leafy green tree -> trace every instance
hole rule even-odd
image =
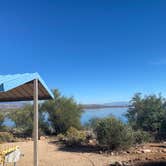
[[[71,127],[73,127],[77,129],[79,129],[81,128],[80,119],[82,112],[81,107],[75,102],[73,98],[68,98],[61,95],[58,90],[55,90],[53,91],[54,95],[54,100],[45,101],[42,105],[42,107],[41,109],[47,113],[48,113],[48,120],[50,124],[54,130],[55,134],[64,133]]]
[[[166,140],[166,113],[164,117],[164,118],[161,123],[161,126],[159,132],[159,138],[162,139]]]
[[[0,113],[0,126],[1,128],[4,122],[5,117],[4,117],[3,113]]]
[[[0,131],[6,131],[6,126],[4,126],[4,123],[3,125],[5,118],[5,116],[3,112],[1,113],[0,114]]]
[[[15,128],[18,130],[16,131],[20,131],[23,136],[32,136],[33,128],[33,111],[34,113],[33,106],[31,105],[26,105],[26,106],[20,109],[11,111],[8,115],[7,115],[9,119],[11,119],[15,124]],[[47,123],[46,121],[45,123],[45,118],[43,113],[42,112],[40,108],[40,105],[39,108],[39,135],[44,133],[46,130],[48,124]]]
[[[164,120],[166,113],[166,103],[165,98],[163,98],[160,94],[159,96],[153,95],[146,96],[142,97],[141,94],[137,94],[132,98],[131,103],[131,105],[127,112],[126,117],[128,118],[129,124],[131,124],[132,127],[137,130],[138,129],[149,132],[149,133],[154,134],[158,136],[161,129],[162,124],[164,121]]]

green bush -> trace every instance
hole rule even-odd
[[[140,144],[148,142],[151,142],[153,139],[149,133],[141,130],[137,130],[139,131],[135,131],[134,134],[134,144]]]
[[[13,142],[14,140],[14,139],[13,135],[7,132],[0,132],[0,143],[7,142]]]
[[[71,127],[67,130],[66,135],[66,145],[71,146],[77,145],[81,145],[81,143],[85,142],[86,138],[86,133],[84,131],[80,131],[73,127]]]
[[[129,147],[133,144],[133,133],[132,129],[125,124],[119,120],[112,116],[111,117],[102,119],[98,122],[95,132],[96,132],[98,141],[101,146],[106,146],[107,148],[114,149],[125,149]]]

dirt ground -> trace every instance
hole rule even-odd
[[[159,144],[148,144],[144,147],[142,148],[146,149],[150,149],[153,151],[149,153],[142,153],[138,154],[134,153],[135,149],[134,150],[132,149],[129,153],[121,154],[116,155],[116,153],[112,155],[110,154],[100,154],[95,152],[81,151],[81,149],[78,151],[61,149],[60,150],[58,145],[54,143],[49,143],[48,139],[47,140],[39,141],[39,166],[107,166],[116,161],[122,161],[137,160],[141,161],[142,160],[166,160],[166,153],[161,151],[166,148],[165,145]],[[17,164],[17,166],[32,166],[33,164],[33,142],[31,141],[26,141],[24,142],[18,142],[13,144],[15,145],[19,145],[22,153],[24,155]],[[4,146],[8,146],[11,144],[7,144]]]

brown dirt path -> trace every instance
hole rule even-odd
[[[155,153],[143,154],[145,153],[139,154],[133,154],[133,153],[122,155],[113,155],[115,156],[101,154],[84,152],[74,152],[62,150],[59,150],[59,148],[56,144],[50,143],[48,143],[48,140],[42,140],[44,141],[39,141],[39,166],[106,166],[110,165],[110,163],[117,161],[124,161],[133,160],[137,158],[139,158],[139,160],[146,160],[146,158],[155,159],[157,160],[157,158],[159,159],[164,157],[166,160],[166,153]],[[33,143],[32,141],[29,141],[25,142],[17,142],[13,144],[16,145],[20,146],[21,151],[24,155],[24,157],[21,157],[20,161],[18,162],[17,166],[33,166]],[[154,151],[157,147],[151,147],[148,143],[147,147],[152,149],[155,148]],[[5,145],[3,146],[8,146],[11,144],[9,143]],[[7,166],[12,166],[8,164]]]
[[[55,144],[51,144],[46,141],[39,141],[39,166],[101,166],[108,165],[110,162],[110,158],[102,155],[92,153],[88,153],[70,152],[60,151],[56,145]],[[29,142],[18,142],[13,144],[15,145],[19,145],[21,150],[21,151],[24,155],[20,160],[17,165],[20,166],[33,166],[33,142],[31,141],[27,141]],[[8,143],[7,146],[9,145]]]

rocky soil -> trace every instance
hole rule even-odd
[[[164,143],[151,143],[143,145],[141,145],[131,148],[127,151],[119,152],[119,155],[129,156],[128,160],[124,160],[114,162],[109,165],[114,166],[134,166],[132,165],[141,166],[159,165],[158,166],[165,164],[163,165],[166,165],[166,143],[162,142]]]
[[[139,146],[132,148],[127,151],[115,152],[104,152],[100,150],[98,151],[93,151],[93,149],[80,149],[82,148],[75,149],[69,148],[71,149],[67,149],[59,147],[59,145],[54,142],[50,142],[50,140],[43,138],[39,142],[39,166],[128,166],[132,165],[141,166],[148,166],[149,161],[151,166],[155,165],[156,164],[152,162],[161,161],[161,162],[157,165],[162,166],[162,164],[166,165],[166,143],[161,143],[147,144]],[[20,160],[18,163],[18,166],[32,166],[33,164],[33,144],[32,140],[29,139],[29,140],[21,142],[14,143],[14,145],[19,145],[21,150],[21,151],[24,155]],[[11,144],[7,143],[9,144],[5,144],[2,146],[8,146]],[[147,165],[144,164],[146,163]]]

